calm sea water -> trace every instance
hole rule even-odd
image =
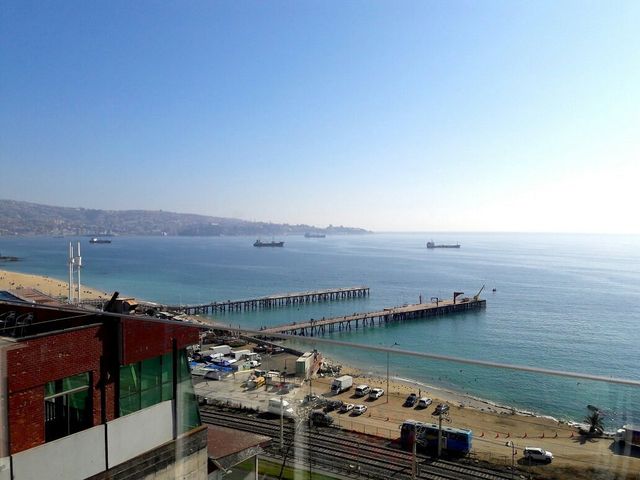
[[[273,310],[222,315],[217,318],[226,323],[251,328],[371,310],[417,302],[420,296],[450,298],[454,289],[472,297],[485,283],[486,311],[391,325],[379,328],[333,334],[332,338],[371,345],[391,345],[396,341],[401,349],[640,380],[640,236],[622,236],[491,234],[378,234],[363,236],[328,237],[324,239],[286,238],[285,248],[253,248],[254,238],[240,237],[198,238],[152,237],[117,237],[109,245],[88,245],[88,238],[0,238],[0,252],[25,259],[17,264],[3,264],[1,268],[65,278],[68,240],[81,240],[84,268],[81,275],[84,283],[110,292],[116,290],[125,294],[166,303],[192,303],[245,298],[284,292],[362,285],[372,288],[369,298]],[[432,361],[393,355],[390,368],[394,375],[450,388],[507,405],[567,419],[581,419],[586,413],[586,404],[594,404],[608,412],[609,426],[640,420],[640,392],[636,388]],[[322,348],[330,356],[380,374],[386,370],[386,356],[365,351]],[[463,248],[427,250],[424,243],[431,238],[437,242],[460,242]]]

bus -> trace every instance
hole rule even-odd
[[[407,420],[402,424],[401,431],[401,445],[404,450],[412,450],[416,428],[418,432],[418,446],[427,449],[436,449],[438,440],[438,425],[434,424],[424,423],[413,420]],[[471,450],[473,434],[471,430],[442,426],[442,447],[443,451],[462,453],[466,454]]]

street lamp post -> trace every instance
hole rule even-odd
[[[390,352],[391,351],[387,350],[386,375],[386,400],[385,404],[389,402],[389,398],[390,392],[389,388],[390,374],[389,370],[390,364]],[[397,342],[393,342],[395,343],[388,348],[392,348],[399,345]]]
[[[387,351],[387,360],[386,379],[386,402],[384,403],[388,403],[389,396],[390,392],[389,391],[389,357],[390,353],[391,352]]]

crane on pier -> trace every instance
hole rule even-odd
[[[484,283],[483,285],[476,295],[475,294],[473,298],[475,302],[476,301],[479,299],[479,296],[485,287]]]

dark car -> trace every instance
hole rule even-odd
[[[264,345],[257,345],[253,347],[253,351],[259,353],[263,353],[267,351],[267,347]]]
[[[447,413],[449,410],[449,405],[445,403],[441,403],[436,406],[436,407],[432,415],[439,415]]]
[[[417,396],[415,393],[411,393],[407,398],[404,403],[403,406],[408,407],[412,407],[416,404],[417,400]]]
[[[334,419],[326,413],[321,411],[312,411],[309,416],[309,419],[313,425],[320,426],[330,426],[334,421]]]
[[[329,400],[323,409],[325,413],[326,412],[330,412],[338,409],[342,406],[343,402],[339,400]]]

